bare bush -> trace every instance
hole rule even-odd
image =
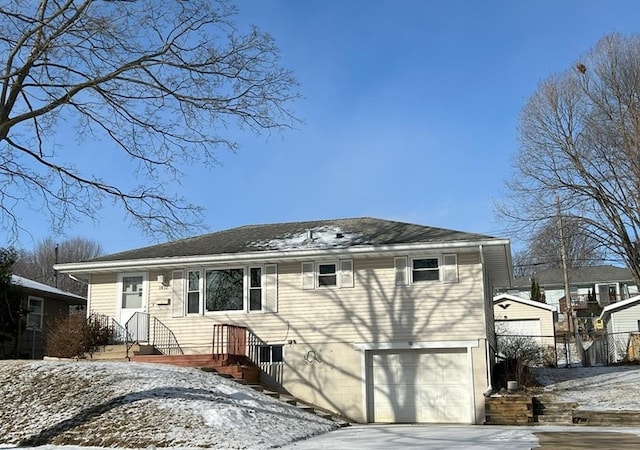
[[[504,387],[507,381],[516,380],[520,386],[531,386],[535,384],[535,380],[529,368],[540,366],[544,363],[544,349],[536,340],[528,336],[507,335],[497,336],[497,346],[498,354],[502,361],[496,365],[495,373],[496,383],[500,387]]]
[[[46,337],[46,352],[48,356],[67,358],[82,358],[87,353],[91,354],[97,350],[100,346],[108,345],[112,342],[113,334],[112,330],[95,320],[87,320],[84,316],[73,314],[69,316],[59,319],[50,327]]]

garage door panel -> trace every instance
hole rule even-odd
[[[426,350],[384,351],[371,354],[367,361],[370,366],[370,378],[368,396],[373,421],[380,422],[470,423],[471,391],[469,380],[469,370],[466,349]]]
[[[534,319],[530,320],[499,320],[495,321],[495,328],[498,335],[504,335],[527,336],[533,337],[536,341],[541,341],[541,325],[539,319]]]

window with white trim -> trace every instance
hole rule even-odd
[[[223,269],[207,270],[205,273],[205,311],[209,312],[230,311],[244,310],[244,270],[241,268],[233,268],[231,269]]]
[[[303,289],[329,288],[333,287],[342,288],[354,287],[354,273],[352,260],[340,260],[337,261],[303,262],[301,266],[302,282]]]
[[[440,266],[439,258],[435,257],[428,258],[424,258],[412,259],[412,264],[411,279],[412,283],[427,281],[437,281],[440,279],[440,275],[439,264]]]
[[[263,345],[259,347],[259,363],[271,363],[269,364],[278,363],[283,363],[284,360],[283,355],[283,345]]]
[[[181,283],[180,278],[183,272],[179,270],[172,272],[172,285],[175,310],[172,317],[182,317],[178,309],[182,303],[181,296],[181,289],[186,300],[182,309],[187,314],[202,314],[220,312],[277,312],[277,264],[268,264],[263,266],[253,266],[195,269],[186,270],[186,279]]]
[[[395,276],[395,283],[397,286],[429,282],[458,282],[458,267],[456,254],[442,254],[442,255],[418,257],[407,258],[406,256],[394,258]]]
[[[336,286],[337,284],[336,263],[317,263],[317,287]]]
[[[249,270],[249,311],[260,311],[262,308],[262,267],[251,267]]]
[[[201,299],[200,292],[201,289],[200,282],[201,275],[199,270],[193,271],[187,271],[187,314],[199,314],[201,311],[200,307],[201,303]]]
[[[29,297],[28,300],[27,328],[33,330],[41,330],[43,321],[43,298]]]

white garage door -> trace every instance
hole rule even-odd
[[[541,328],[539,319],[533,319],[529,320],[501,320],[495,321],[496,331],[496,335],[506,335],[527,336],[531,337],[538,342],[541,343]]]
[[[469,381],[469,366],[466,349],[439,349],[435,350],[423,350],[381,351],[372,352],[368,360],[367,380],[369,416],[370,422],[395,423],[471,423],[471,385]]]

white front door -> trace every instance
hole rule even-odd
[[[125,274],[121,275],[120,286],[120,313],[119,322],[124,328],[136,313],[147,313],[145,292],[146,278],[145,274]],[[146,336],[147,328],[147,323],[146,316],[138,316],[131,321],[128,331],[134,341],[142,340]]]

